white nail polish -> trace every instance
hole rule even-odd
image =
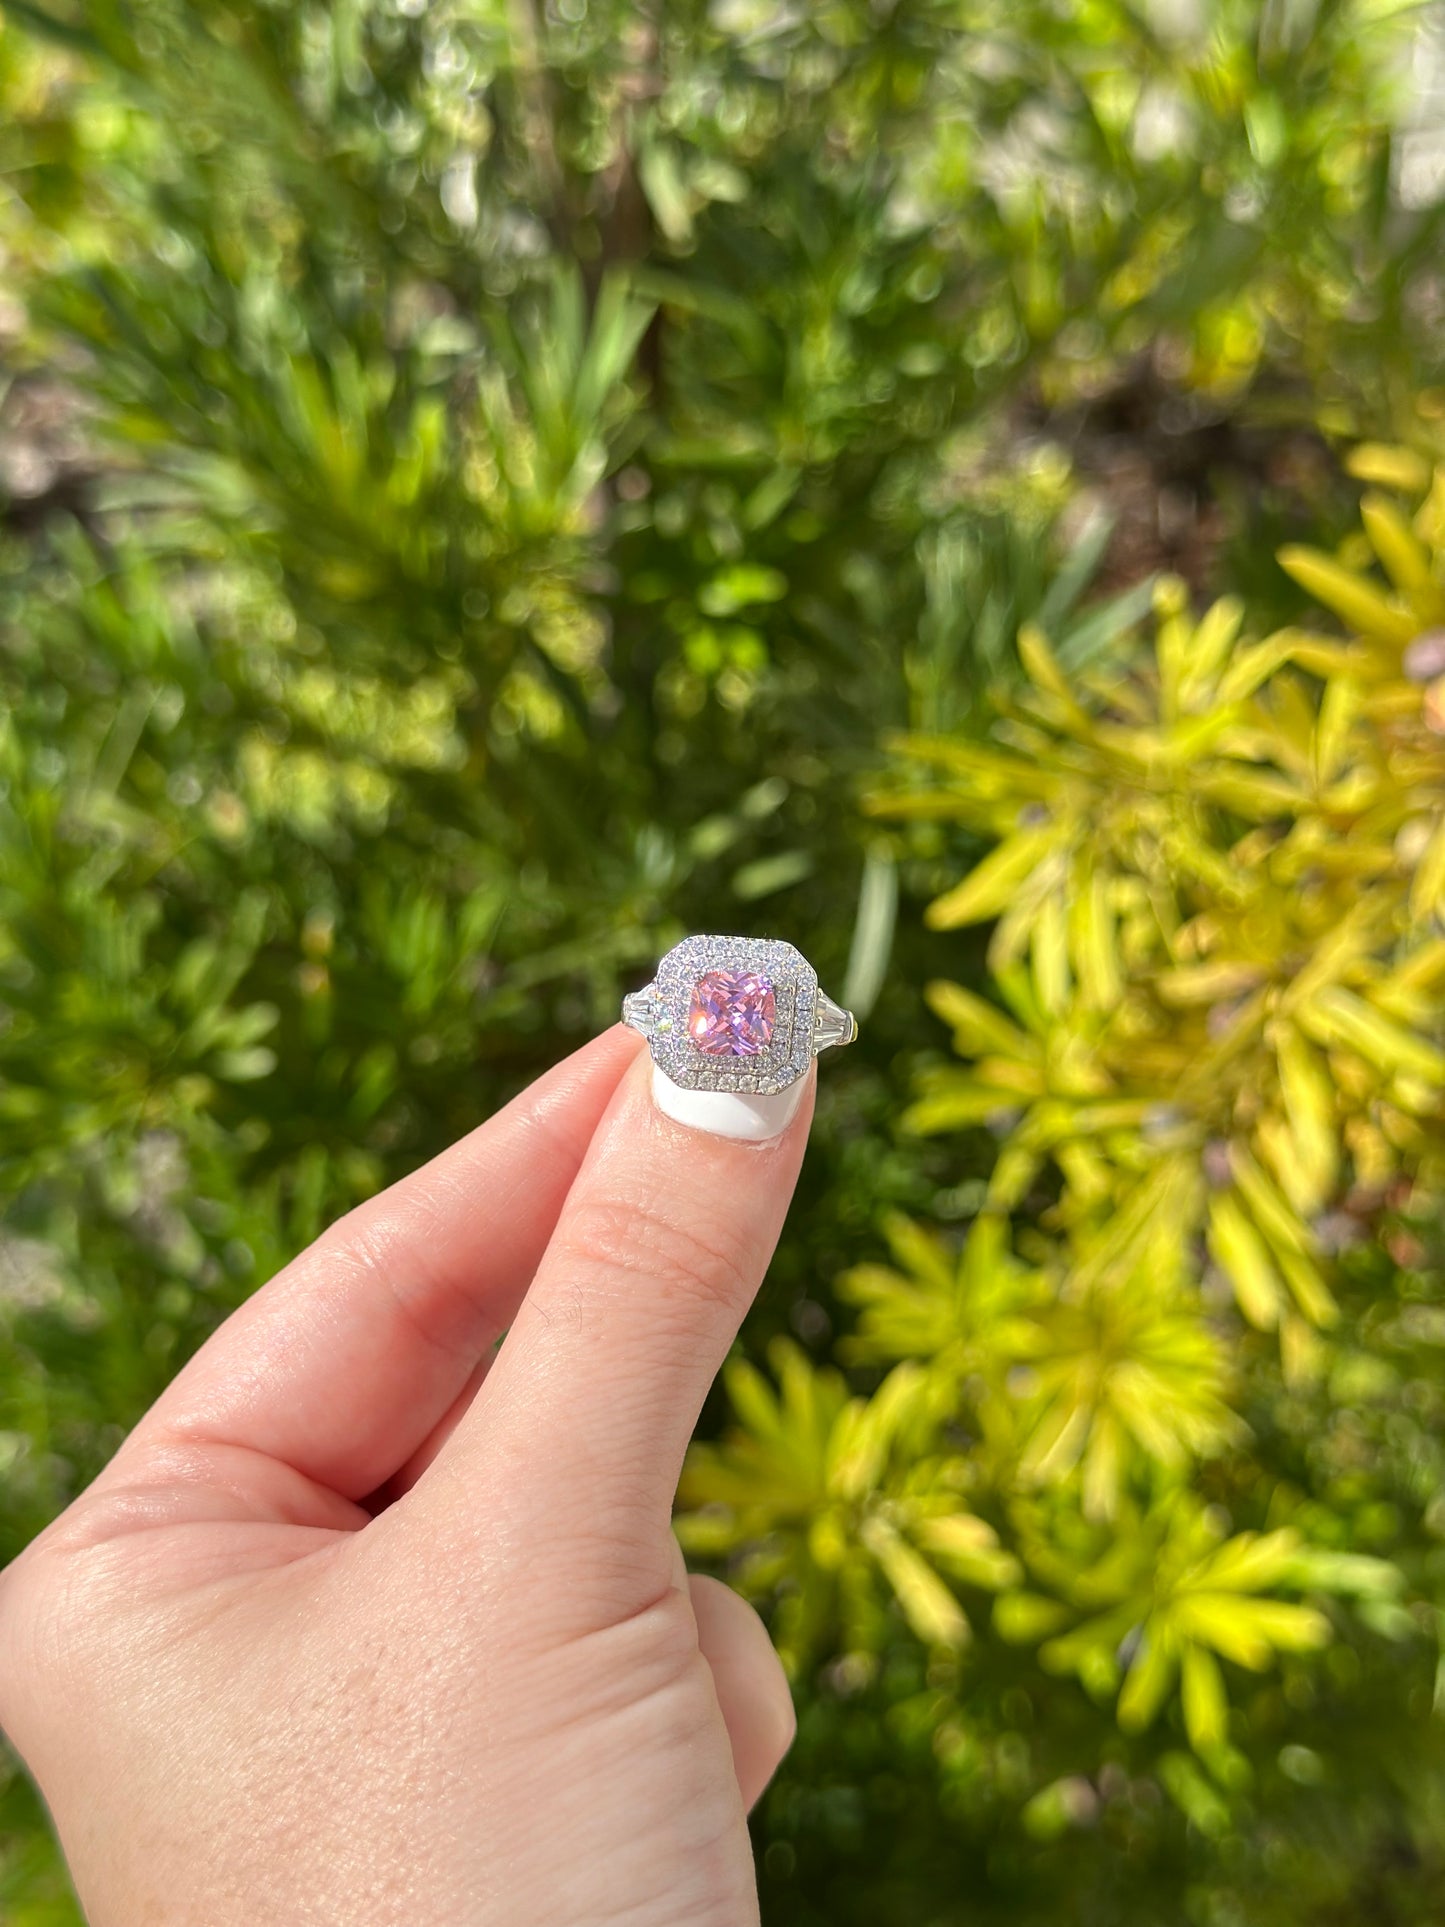
[[[763,1141],[781,1135],[796,1113],[808,1082],[804,1076],[783,1090],[771,1095],[688,1090],[676,1084],[654,1064],[652,1085],[655,1104],[665,1115],[686,1126],[733,1139],[749,1141]]]

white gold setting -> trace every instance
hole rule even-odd
[[[815,970],[795,947],[783,941],[722,936],[692,936],[678,943],[661,959],[653,983],[623,998],[622,1020],[648,1039],[653,1063],[681,1089],[764,1095],[780,1093],[805,1075],[813,1057],[823,1049],[852,1042],[858,1032],[854,1017],[820,990]],[[756,974],[772,993],[772,1012],[766,1041],[744,1054],[718,1054],[700,1047],[689,1031],[689,1015],[702,979],[712,973]]]

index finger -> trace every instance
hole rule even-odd
[[[794,1191],[812,1112],[814,1074],[810,1071],[794,1091],[795,1114],[778,1135],[765,1142],[745,1141],[689,1126],[664,1113],[653,1099],[651,1063],[641,1056],[624,1077],[599,1125],[528,1294],[476,1402],[409,1498],[429,1529],[463,1537],[488,1529],[472,1501],[499,1444],[504,1445],[511,1503],[531,1504],[545,1523],[585,1513],[588,1543],[631,1568],[630,1552],[662,1542],[684,1453],[710,1385],[762,1280]]]
[[[547,1073],[487,1122],[423,1167],[337,1222],[221,1325],[132,1432],[104,1477],[127,1475],[137,1454],[238,1446],[278,1462],[336,1493],[355,1500],[375,1490],[414,1452],[457,1397],[482,1356],[511,1320],[541,1256],[598,1119],[639,1043],[631,1033],[617,1025]]]

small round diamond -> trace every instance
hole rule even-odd
[[[687,1022],[688,1035],[697,1049],[710,1056],[754,1056],[766,1049],[772,1037],[777,1014],[773,981],[761,973],[750,971],[708,970],[695,982]]]

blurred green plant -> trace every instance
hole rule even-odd
[[[1360,568],[1327,443],[1438,415],[1441,199],[1430,191],[1428,22],[1363,0],[1193,6],[934,4],[393,0],[4,0],[0,63],[0,1557],[64,1505],[213,1323],[335,1213],[429,1155],[599,1022],[685,928],[789,931],[868,1019],[861,1044],[829,1070],[804,1187],[731,1381],[747,1433],[698,1457],[730,1505],[685,1527],[776,1607],[802,1710],[799,1749],[756,1822],[766,1917],[793,1923],[980,1918],[1318,1927],[1330,1907],[1427,1920],[1445,1797],[1426,1656],[1435,1630],[1440,1236],[1413,1204],[1433,1194],[1432,864],[1390,688],[1355,584],[1346,645],[1311,634],[1273,548],[1307,541]],[[75,1918],[34,1800],[18,1776],[0,1790],[0,1915],[29,1927]],[[951,801],[933,821],[859,815],[886,729],[948,745],[887,790]],[[1075,824],[1021,873],[985,961],[989,844],[1019,852],[1011,807]],[[1334,973],[1222,1051],[1210,1011],[1284,996],[1342,914]],[[1256,634],[1292,625],[1247,672],[1227,602],[1196,625],[1169,571],[1245,595]],[[946,965],[910,908],[968,872]],[[1416,621],[1422,562],[1377,503],[1367,513],[1406,579],[1395,625]],[[1422,456],[1374,448],[1371,486],[1424,500]],[[1119,682],[1117,643],[1158,605],[1158,649]],[[929,998],[967,1061],[943,1066]],[[859,1265],[885,1223],[892,1262]]]
[[[781,1396],[741,1362],[727,1381],[738,1430],[694,1448],[684,1482],[683,1544],[730,1560],[734,1581],[765,1601],[794,1672],[832,1650],[869,1675],[897,1614],[925,1648],[958,1655],[987,1610],[994,1643],[1036,1649],[1040,1676],[1072,1676],[1129,1739],[1150,1733],[1157,1779],[1203,1835],[1223,1835],[1281,1743],[1279,1710],[1262,1719],[1249,1675],[1325,1673],[1332,1640],[1372,1638],[1399,1645],[1401,1679],[1419,1684],[1440,1641],[1440,1373],[1411,1340],[1445,1315],[1440,1276],[1410,1225],[1438,1226],[1445,1184],[1445,523],[1445,473],[1406,451],[1364,447],[1355,472],[1414,484],[1410,503],[1372,488],[1361,504],[1365,537],[1335,556],[1296,546],[1281,561],[1347,634],[1295,627],[1256,642],[1230,600],[1192,620],[1179,584],[1159,584],[1152,638],[1069,677],[1038,628],[1020,637],[1026,686],[1003,695],[987,738],[901,736],[895,777],[869,799],[880,818],[977,828],[993,847],[926,912],[936,930],[991,923],[987,962],[1002,1005],[947,981],[927,993],[967,1067],[926,1070],[903,1127],[922,1134],[990,1127],[999,1151],[962,1248],[899,1215],[887,1225],[893,1264],[855,1266],[837,1285],[859,1314],[842,1356],[888,1370],[866,1398],[789,1349],[777,1352]],[[1023,1811],[1024,1825],[1049,1834],[1097,1818],[1095,1799],[1063,1806],[1044,1789]],[[1359,1439],[1352,1401],[1392,1412],[1403,1465]],[[1076,1790],[1098,1772],[1100,1739],[1090,1734],[1069,1766]],[[1348,1254],[1383,1247],[1398,1270],[1361,1279]],[[966,1709],[973,1666],[946,1675]],[[1305,1443],[1333,1406],[1322,1451]]]

